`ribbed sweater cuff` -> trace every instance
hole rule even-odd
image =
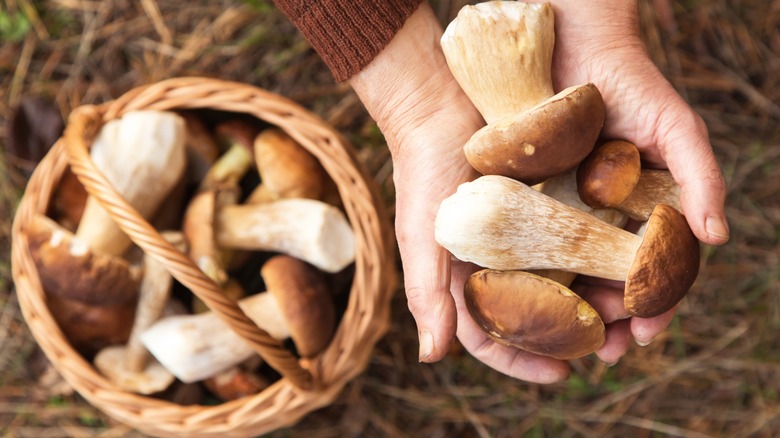
[[[274,0],[277,6],[293,23],[302,33],[330,69],[337,81],[342,82],[361,70],[385,47],[423,0],[377,0],[373,1],[355,0]]]

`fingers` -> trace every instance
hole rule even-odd
[[[705,123],[679,96],[675,95],[660,113],[656,134],[656,141],[670,171],[681,188],[681,202],[684,214],[692,230],[699,240],[706,244],[719,245],[726,243],[729,237],[729,229],[724,210],[726,188],[722,175],[711,148]]]
[[[638,345],[645,346],[652,342],[654,338],[668,327],[675,315],[678,306],[668,311],[663,314],[653,318],[631,318],[631,331]]]
[[[456,309],[449,290],[449,254],[432,240],[433,232],[423,225],[419,230],[413,228],[414,223],[420,225],[426,223],[410,219],[405,219],[398,223],[399,248],[402,256],[405,286],[409,309],[417,324],[420,345],[419,358],[420,362],[436,362],[445,356],[455,335],[456,319]]]
[[[606,339],[604,344],[596,353],[597,357],[609,366],[616,364],[626,353],[631,345],[632,335],[630,329],[631,319],[624,319],[606,325]]]

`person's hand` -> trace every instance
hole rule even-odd
[[[476,177],[462,154],[462,145],[484,122],[450,75],[439,46],[441,29],[427,5],[423,5],[409,20],[387,48],[364,70],[349,80],[383,132],[393,155],[396,190],[396,225],[409,307],[418,325],[421,362],[435,362],[446,354],[455,331],[466,349],[482,362],[503,373],[525,380],[543,383],[561,380],[569,374],[566,363],[501,346],[488,338],[471,319],[463,303],[463,283],[474,267],[450,260],[450,255],[434,241],[434,220],[440,201],[455,191],[457,185]],[[649,163],[659,166],[667,163],[682,187],[685,212],[697,236],[706,243],[723,243],[728,231],[703,228],[707,217],[722,218],[724,190],[701,120],[690,110],[658,72],[644,53],[636,32],[636,11],[625,11],[615,6],[611,10],[629,17],[624,32],[638,38],[629,44],[614,33],[616,40],[596,38],[598,32],[567,34],[567,20],[577,18],[557,10],[559,24],[555,66],[556,89],[577,83],[594,82],[605,96],[608,109],[606,135],[633,141],[640,147]],[[622,284],[587,280],[575,289],[595,307],[607,324],[607,343],[596,353],[605,363],[615,363],[627,350],[633,337],[639,343],[647,343],[668,325],[674,312],[650,319],[629,318],[622,304]],[[580,20],[604,31],[609,25],[610,17],[602,16],[597,20]],[[611,62],[623,66],[627,59],[634,64],[616,79]],[[671,147],[679,148],[676,167],[665,157]],[[665,117],[662,112],[677,110],[678,119]],[[697,157],[692,166],[686,166],[684,157]],[[643,93],[630,94],[634,86],[642,88]],[[654,118],[653,126],[644,126]]]
[[[688,223],[699,240],[705,244],[720,245],[728,240],[729,232],[724,212],[725,184],[711,147],[705,123],[682,98],[651,61],[639,34],[637,4],[621,0],[596,0],[589,2],[574,0],[552,0],[556,24],[556,39],[553,63],[553,78],[556,91],[572,85],[593,82],[601,92],[606,103],[607,115],[602,137],[610,139],[625,139],[638,145],[645,166],[669,169],[681,189],[681,204]],[[634,318],[619,320],[608,326],[607,343],[597,354],[605,362],[614,363],[625,353],[632,337],[641,345],[647,344],[669,324],[675,312],[671,311],[658,317],[648,319]],[[586,280],[585,286],[574,289],[600,311],[622,307],[622,284],[612,285]]]
[[[436,362],[445,356],[456,333],[464,347],[475,357],[496,370],[523,380],[546,383],[562,380],[569,375],[568,365],[564,362],[538,356],[496,344],[472,321],[463,303],[463,285],[466,277],[476,268],[456,261],[434,240],[434,223],[440,202],[455,192],[459,184],[474,179],[477,175],[464,158],[462,146],[485,122],[450,73],[439,44],[442,29],[429,7],[425,3],[411,17],[386,49],[367,67],[349,81],[384,134],[393,157],[396,194],[396,230],[403,266],[405,286],[409,308],[417,323],[420,340],[420,362]]]

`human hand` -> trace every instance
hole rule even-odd
[[[434,240],[434,223],[440,202],[455,192],[459,184],[474,179],[477,175],[465,159],[462,147],[475,131],[484,126],[484,120],[462,91],[450,73],[439,44],[442,29],[429,7],[425,3],[410,18],[388,47],[367,67],[349,81],[384,134],[393,157],[396,194],[396,231],[403,265],[405,286],[409,308],[416,321],[420,338],[420,362],[436,362],[445,356],[456,333],[464,347],[479,360],[498,371],[523,380],[544,383],[559,381],[567,377],[570,371],[567,363],[496,344],[471,320],[463,300],[463,287],[466,278],[477,267],[456,261]]]
[[[574,0],[551,0],[556,20],[556,41],[553,62],[553,82],[556,90],[582,83],[593,82],[601,92],[606,104],[607,114],[602,136],[611,139],[625,139],[637,145],[646,166],[669,169],[681,189],[681,204],[688,223],[699,240],[706,244],[719,245],[727,242],[729,233],[724,212],[725,184],[711,148],[706,127],[703,121],[673,88],[652,62],[639,35],[637,3],[618,0],[597,0],[589,2]],[[607,342],[597,354],[605,362],[614,363],[627,351],[631,336],[641,345],[648,343],[668,325],[675,313],[671,311],[658,317],[647,319],[637,318],[608,320]],[[584,284],[573,288],[601,312],[622,307],[622,285],[586,280]]]

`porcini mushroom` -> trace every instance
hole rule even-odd
[[[280,128],[268,128],[256,136],[254,143],[254,154],[256,166],[262,182],[250,196],[248,203],[253,203],[291,198],[300,198],[320,200],[335,205],[339,204],[339,197],[335,184],[326,172],[319,161],[308,151]]]
[[[107,254],[93,252],[89,243],[71,233],[46,216],[36,214],[26,231],[33,260],[37,266],[42,284],[47,293],[59,296],[65,299],[77,301],[87,305],[107,306],[127,303],[137,297],[137,292],[141,277],[141,269],[134,267],[125,259]]]
[[[583,161],[578,167],[577,176],[578,193],[583,202],[589,206],[596,209],[611,208],[619,210],[635,220],[646,221],[657,204],[665,204],[681,211],[679,187],[668,170],[642,169],[639,151],[634,144],[621,140],[612,140],[597,146]]]
[[[592,84],[573,86],[554,94],[551,73],[555,35],[553,10],[549,4],[528,4],[520,2],[491,1],[463,7],[444,32],[441,43],[447,62],[455,78],[483,116],[488,125],[475,133],[464,147],[467,160],[479,173],[509,176],[532,185],[576,166],[592,149],[604,123],[605,107],[599,90]]]
[[[169,300],[173,279],[167,268],[153,256],[147,253],[144,257],[144,277],[140,287],[140,294],[132,330],[127,344],[109,346],[99,352],[94,359],[94,366],[110,380],[122,389],[141,394],[152,394],[162,391],[173,383],[175,377],[161,365],[153,359],[140,340],[140,334],[161,316]],[[163,237],[182,251],[184,248],[184,239],[180,232],[164,232]]]
[[[435,235],[437,242],[459,259],[487,268],[505,270],[551,269],[569,271],[602,278],[625,281],[625,306],[632,315],[643,317],[656,316],[672,308],[686,293],[696,278],[699,265],[699,244],[681,213],[667,205],[659,204],[649,219],[645,233],[642,237],[603,222],[586,213],[557,201],[515,180],[497,175],[489,175],[461,185],[455,193],[442,202],[435,221]]]
[[[496,342],[538,354],[564,360],[582,357],[597,350],[605,342],[605,327],[598,313],[585,301],[560,283],[531,273],[520,271],[503,271],[484,269],[473,274],[467,279],[464,289],[465,303],[473,319]]]
[[[254,205],[226,205],[217,213],[216,230],[216,238],[218,245],[227,248],[252,250],[275,251],[299,258],[327,272],[339,272],[355,260],[355,246],[354,233],[342,211],[335,207],[321,201],[292,198]]]
[[[185,151],[184,146],[185,132],[184,123],[180,116],[171,112],[145,110],[128,112],[119,119],[111,120],[102,126],[91,147],[91,157],[94,163],[120,195],[145,219],[149,219],[156,211],[169,192],[181,180],[185,167]],[[131,244],[130,238],[125,235],[96,198],[89,195],[76,234],[80,238],[90,244],[93,251],[121,256]],[[149,190],[149,184],[154,184],[154,189]]]
[[[255,294],[241,300],[238,305],[257,325],[275,339],[283,340],[291,337],[301,357],[313,357],[326,347],[333,333],[335,321],[335,309],[330,295],[318,271],[309,265],[291,257],[280,255],[271,259],[265,264],[261,274],[269,291]],[[255,353],[253,349],[211,312],[199,314],[166,317],[160,320],[142,334],[141,339],[150,352],[171,372],[184,382],[199,381],[217,374],[243,361]]]

